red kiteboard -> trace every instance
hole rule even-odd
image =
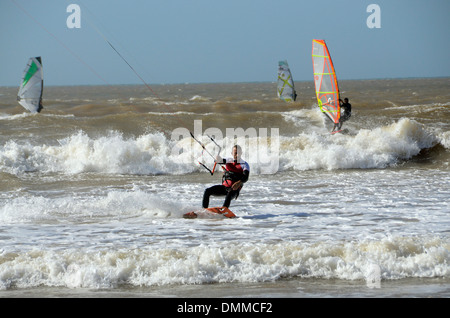
[[[216,214],[222,215],[228,218],[235,218],[236,216],[232,211],[225,207],[214,207],[210,208],[203,209],[203,210],[204,211]],[[183,214],[184,219],[185,218],[197,218],[198,216],[197,212],[198,213],[203,211],[198,211],[195,212],[193,211]]]

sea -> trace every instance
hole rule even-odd
[[[51,86],[44,88],[42,113],[31,114],[16,102],[17,87],[0,87],[0,298],[174,298],[179,300],[200,298],[240,299],[313,298],[449,298],[450,291],[450,78],[414,78],[407,79],[344,80],[339,82],[342,99],[348,97],[354,111],[340,133],[331,134],[332,124],[318,108],[313,81],[296,82],[297,102],[287,103],[278,99],[275,82],[96,86]],[[232,201],[230,208],[238,217],[231,219],[201,211],[203,191],[208,187],[221,183],[222,172],[219,166],[212,175],[206,168],[216,155],[230,157],[233,144],[239,144],[250,167],[250,176],[237,199]],[[211,197],[211,206],[222,206],[224,197]],[[183,213],[199,211],[197,219],[184,219]]]

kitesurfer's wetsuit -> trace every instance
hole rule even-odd
[[[250,169],[248,163],[241,159],[237,163],[232,157],[227,159],[223,159],[223,162],[225,170],[224,174],[222,178],[222,184],[213,186],[205,190],[203,198],[203,208],[208,208],[209,204],[209,197],[212,195],[226,195],[225,200],[223,206],[228,208],[233,198],[237,198],[241,189],[242,189],[242,184],[237,190],[233,190],[232,187],[236,182],[240,181],[244,183],[248,180]]]

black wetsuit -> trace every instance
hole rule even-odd
[[[351,116],[351,104],[347,102],[348,103],[342,103],[340,107],[344,109],[344,113],[342,117],[341,115],[340,121],[341,123],[348,120]]]

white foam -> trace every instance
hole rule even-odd
[[[36,222],[39,223],[58,223],[62,220],[69,223],[76,223],[83,219],[90,222],[106,219],[117,219],[135,217],[155,218],[180,217],[189,207],[179,202],[171,202],[155,194],[140,190],[136,188],[132,191],[107,190],[102,196],[98,193],[63,194],[59,197],[47,197],[36,195],[21,196],[10,199],[0,207],[0,222],[3,224],[24,224]]]
[[[126,139],[119,133],[113,132],[106,136],[93,139],[82,131],[60,140],[58,145],[47,145],[35,146],[28,143],[19,144],[14,141],[9,141],[0,150],[0,166],[4,171],[14,174],[25,172],[36,171],[47,173],[52,172],[60,172],[72,174],[87,172],[94,172],[136,174],[168,174],[189,173],[196,169],[192,164],[186,164],[186,154],[174,157],[171,153],[172,149],[172,142],[167,140],[162,134],[148,134],[136,138]],[[192,163],[192,160],[187,162]]]
[[[439,135],[440,142],[446,149],[450,149],[450,131],[446,131]]]
[[[189,101],[202,102],[210,102],[210,98],[199,95],[195,95],[189,99]]]
[[[226,247],[215,247],[210,244],[187,248],[154,248],[150,247],[141,249],[87,251],[78,249],[67,249],[59,252],[42,250],[31,251],[24,253],[0,253],[0,289],[7,289],[16,286],[22,288],[41,286],[62,286],[72,288],[115,288],[120,285],[145,286],[180,284],[189,284],[274,281],[283,277],[334,278],[349,280],[368,280],[375,281],[375,288],[380,281],[412,277],[446,277],[450,276],[448,246],[448,242],[433,238],[419,239],[411,238],[387,238],[378,242],[369,241],[341,243],[337,242],[306,243],[283,242],[276,244],[252,243],[253,244],[240,243]]]
[[[302,171],[320,169],[330,170],[339,169],[350,169],[383,168],[397,164],[400,160],[410,160],[423,149],[432,147],[440,142],[447,148],[449,143],[447,133],[438,136],[426,130],[424,126],[410,119],[402,119],[390,125],[369,130],[363,129],[354,134],[341,134],[331,135],[327,133],[310,132],[291,137],[266,136],[248,137],[245,142],[243,158],[249,162],[254,174],[274,173],[291,169]],[[147,134],[136,137],[126,138],[120,133],[113,131],[104,136],[94,138],[81,131],[58,141],[58,145],[32,145],[28,143],[20,144],[10,139],[0,150],[0,169],[12,174],[34,171],[47,173],[58,172],[73,174],[89,172],[128,174],[185,174],[203,170],[197,163],[200,147],[194,154],[190,138],[180,141],[173,141],[161,134]],[[235,142],[226,136],[223,140],[223,145],[231,145]],[[175,145],[187,144],[186,151],[177,151]],[[222,154],[226,155],[227,146],[223,146]]]
[[[283,157],[282,161],[284,169],[293,168],[297,170],[324,169],[331,170],[335,169],[370,168],[383,168],[396,164],[400,160],[407,160],[418,154],[422,149],[431,147],[438,143],[437,137],[426,130],[423,126],[412,120],[402,119],[388,126],[377,128],[372,130],[362,129],[355,135],[338,134],[334,135],[312,133],[308,134],[304,133],[295,138],[283,139],[282,146]]]

